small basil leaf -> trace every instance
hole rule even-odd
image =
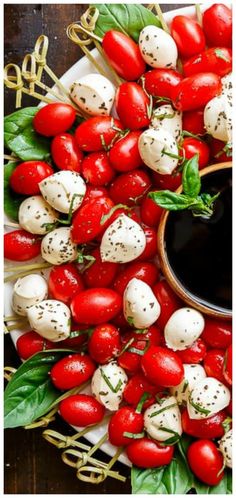
[[[163,190],[163,191],[149,193],[148,196],[149,197],[157,204],[161,207],[168,210],[173,211],[188,209],[193,203],[193,199],[191,199],[186,195],[181,194],[177,194],[171,191],[167,190]]]
[[[4,167],[4,210],[7,216],[12,219],[16,221],[18,221],[18,213],[21,202],[25,199],[25,197],[12,191],[10,187],[9,180],[12,173],[16,167],[19,163],[13,162],[8,162]]]
[[[183,192],[188,196],[193,198],[197,197],[200,191],[201,187],[201,182],[199,172],[199,158],[197,154],[196,154],[189,160],[185,162],[183,170],[182,178]]]

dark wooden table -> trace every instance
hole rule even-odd
[[[15,429],[5,431],[5,494],[127,494],[131,492],[130,481],[130,470],[121,464],[116,464],[116,469],[127,477],[126,484],[109,478],[103,483],[97,486],[81,482],[76,479],[74,470],[63,463],[61,459],[59,450],[45,441],[41,435],[43,429],[38,429],[26,431],[22,429]],[[66,37],[66,27],[70,22],[78,20],[88,6],[84,4],[7,4],[5,8],[5,63],[13,62],[20,64],[25,54],[33,51],[34,45],[38,36],[43,33],[49,37],[50,43],[47,59],[49,65],[59,78],[66,71],[79,59],[83,56],[81,50]],[[5,365],[17,366],[20,362],[9,337],[5,338]],[[5,89],[5,114],[13,113],[15,106],[15,95],[12,91]],[[70,428],[58,419],[52,427],[63,433],[72,434]],[[163,4],[161,10],[165,11],[180,7],[181,5],[172,4],[168,5]],[[23,96],[23,105],[35,105],[31,97]],[[105,457],[101,453],[98,457]]]

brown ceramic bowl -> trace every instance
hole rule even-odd
[[[158,230],[158,253],[159,255],[161,268],[164,275],[169,284],[175,292],[187,305],[192,306],[202,312],[213,317],[218,318],[226,319],[228,320],[232,318],[232,311],[225,309],[215,307],[211,307],[204,303],[200,302],[198,297],[188,291],[178,279],[175,274],[169,263],[165,246],[165,234],[166,226],[169,214],[169,211],[166,211],[162,214]],[[200,171],[200,175],[201,177],[220,170],[232,168],[232,162],[224,162],[212,165],[205,168]],[[177,194],[182,192],[182,185],[176,190]]]

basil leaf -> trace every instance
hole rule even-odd
[[[216,48],[214,51],[216,56],[221,59],[227,62],[230,62],[230,60],[224,53],[221,49]]]
[[[103,38],[105,33],[110,30],[117,30],[131,37],[137,42],[139,38],[140,31],[147,25],[154,25],[161,28],[161,24],[159,20],[152,12],[141,5],[137,4],[93,4],[92,7],[99,9],[99,14],[94,33]]]
[[[7,216],[12,219],[16,221],[18,221],[18,215],[19,207],[21,203],[25,198],[25,196],[23,196],[12,191],[10,187],[9,180],[11,175],[18,163],[14,162],[8,162],[4,167],[4,210]]]
[[[65,355],[65,352],[69,353],[69,350],[48,350],[36,354],[27,360],[20,366],[7,385],[4,396],[4,424],[5,428],[12,428],[26,425],[31,423],[48,412],[53,402],[61,396],[61,392],[54,387],[50,379],[49,373],[53,365]]]
[[[200,191],[201,187],[201,181],[199,173],[199,159],[198,154],[195,154],[190,160],[186,161],[186,162],[183,169],[182,180],[183,190],[185,194],[193,198],[197,197]]]
[[[149,193],[148,196],[149,197],[157,204],[161,207],[168,210],[173,211],[188,209],[193,203],[193,199],[191,199],[186,195],[181,194],[177,194],[171,191],[167,190],[161,190],[163,191]]]

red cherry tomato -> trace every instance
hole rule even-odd
[[[216,74],[222,77],[232,71],[232,50],[228,48],[220,47],[221,48],[215,47],[207,50],[195,56],[190,59],[184,64],[183,69],[185,76],[190,76],[194,74],[205,72],[211,72]]]
[[[135,440],[127,446],[126,451],[128,457],[131,462],[138,467],[145,468],[150,468],[159,467],[164,465],[168,465],[171,461],[173,457],[174,451],[174,446],[162,446],[153,440],[146,437]]]
[[[111,142],[117,137],[119,136],[119,132],[117,132],[117,128],[123,131],[123,126],[119,120],[112,118],[108,116],[96,116],[88,119],[78,126],[75,132],[75,137],[78,147],[82,150],[88,152],[94,152],[101,151],[110,146]]]
[[[218,450],[217,446],[211,441],[207,439],[203,439],[193,442],[189,447],[187,453],[187,459],[190,467],[194,474],[203,482],[211,486],[216,485],[221,481],[224,475],[222,468],[223,468],[223,456]]]
[[[132,206],[136,204],[141,202],[141,199],[151,186],[151,182],[149,177],[147,173],[140,169],[135,169],[135,170],[119,175],[113,182],[110,187],[109,194],[111,198],[114,202],[116,204],[122,203],[128,206]]]
[[[112,289],[102,288],[93,288],[82,291],[72,299],[71,306],[72,315],[75,322],[84,324],[93,325],[104,323],[111,320],[121,311],[122,305],[122,300],[119,294]]]
[[[182,119],[183,119],[183,123],[182,125],[184,130],[196,135],[204,135],[205,133],[203,113],[204,115],[204,109],[197,109],[193,111],[184,111]]]
[[[186,57],[190,57],[204,50],[205,46],[205,38],[204,33],[200,25],[195,21],[183,15],[179,15],[174,17],[171,25],[171,35],[176,43],[180,56]]]
[[[134,82],[128,82],[126,83],[122,83],[118,89],[116,96],[115,105],[117,113],[123,124],[127,128],[133,130],[137,130],[148,126],[150,122],[148,107],[150,104],[150,99],[144,91],[141,86]]]
[[[205,325],[202,335],[201,333],[201,337],[206,343],[206,344],[212,348],[225,349],[232,344],[232,324],[223,320],[206,317],[205,320]]]
[[[108,157],[106,152],[101,151],[99,152],[94,152],[90,154],[83,160],[82,167],[82,175],[87,182],[94,186],[103,186],[109,183],[113,178],[115,174]]]
[[[132,278],[136,278],[143,281],[152,287],[159,277],[159,271],[155,264],[150,262],[133,262],[125,266],[124,270],[119,273],[113,285],[114,289],[122,296],[128,283]]]
[[[225,353],[223,371],[224,377],[227,383],[231,385],[232,385],[232,345],[230,345],[227,349]]]
[[[19,164],[14,170],[10,177],[10,185],[13,190],[18,193],[28,195],[35,195],[40,193],[39,184],[40,182],[54,173],[54,171],[49,164],[41,161],[28,161]]]
[[[215,159],[213,160],[220,163],[223,162],[231,161],[232,159],[232,148],[231,148],[224,142],[220,140],[216,139],[212,137],[211,141],[210,142],[210,146],[211,156]]]
[[[53,349],[55,345],[50,341],[45,339],[34,331],[29,331],[19,336],[16,343],[16,347],[18,354],[22,360],[26,360],[35,354],[46,349]]]
[[[141,358],[141,365],[144,372],[146,376],[149,381],[156,385],[161,385],[165,387],[170,387],[175,386],[181,383],[183,379],[184,375],[184,371],[182,362],[176,353],[166,348],[161,347],[157,346],[151,346],[145,354]]]
[[[198,154],[199,168],[199,170],[207,166],[209,162],[210,154],[210,150],[207,144],[203,141],[199,139],[190,137],[185,137],[181,143],[180,155],[186,159],[191,159],[194,155]]]
[[[89,254],[96,259],[83,273],[83,279],[87,287],[91,288],[99,286],[100,287],[110,287],[114,280],[116,276],[118,269],[119,265],[117,263],[109,262],[102,262],[100,255],[100,249],[95,249]]]
[[[116,170],[120,172],[127,172],[144,165],[140,155],[138,145],[138,141],[140,136],[142,132],[139,130],[136,131],[132,131],[116,142],[112,147],[109,152],[109,157],[112,167]]]
[[[186,408],[182,413],[181,418],[182,416],[182,423],[183,431],[187,434],[196,438],[205,438],[209,439],[214,438],[221,438],[224,434],[224,428],[222,424],[228,415],[223,410],[217,413],[206,419],[202,419],[198,420],[192,419],[189,416]]]
[[[156,229],[146,226],[142,226],[143,230],[145,234],[146,240],[146,244],[145,248],[143,252],[135,261],[146,261],[146,260],[154,258],[157,254],[157,234]]]
[[[60,300],[66,304],[70,303],[73,296],[84,289],[84,286],[82,278],[77,269],[75,265],[68,263],[53,267],[50,272],[48,281],[49,295],[54,299]]]
[[[186,349],[181,351],[177,351],[176,353],[182,361],[183,363],[196,364],[202,362],[206,355],[206,346],[203,340],[199,338],[190,347]]]
[[[171,98],[174,106],[177,110],[182,111],[187,111],[197,109],[204,106],[214,97],[220,94],[222,87],[221,81],[219,76],[213,73],[207,72],[201,73],[184,78],[177,86],[173,88]]]
[[[93,200],[91,199],[96,199],[100,197],[106,198],[107,196],[108,198],[108,192],[106,188],[104,187],[96,187],[88,185],[86,189],[86,192],[83,201],[82,205],[83,205],[89,201]]]
[[[207,9],[203,14],[203,28],[207,41],[208,45],[212,46],[231,47],[232,45],[232,12],[230,8],[224,4],[216,3]]]
[[[125,446],[131,443],[132,441],[131,437],[128,437],[124,435],[127,432],[131,434],[140,434],[143,430],[144,423],[142,414],[135,411],[135,408],[126,406],[121,408],[114,414],[113,414],[109,422],[108,428],[109,440],[110,443],[115,446]]]
[[[51,144],[51,152],[53,160],[58,168],[63,170],[67,170],[74,171],[79,173],[81,170],[81,166],[83,158],[83,154],[78,147],[75,138],[71,134],[67,133],[63,133],[54,137]]]
[[[79,386],[91,378],[96,368],[94,363],[88,355],[76,353],[77,354],[71,354],[63,358],[56,363],[52,368],[50,373],[51,379],[54,385],[58,389],[63,390],[67,390]]]
[[[36,132],[42,135],[49,137],[57,135],[65,132],[70,129],[74,122],[76,117],[76,113],[74,108],[68,104],[55,102],[48,104],[40,109],[39,110],[34,117],[33,122],[33,126]]]
[[[146,65],[141,55],[139,47],[130,37],[125,34],[115,30],[110,30],[105,33],[102,43],[102,46],[106,56],[108,58],[109,62],[116,72],[120,76],[127,81],[134,81],[138,79],[145,72]]]
[[[15,261],[26,261],[36,257],[40,254],[41,250],[41,239],[33,234],[20,229],[4,234],[4,258]]]
[[[179,172],[174,172],[170,175],[162,175],[158,173],[154,172],[153,171],[152,176],[154,185],[156,186],[158,190],[169,190],[174,191],[181,185],[182,181],[182,174]]]
[[[85,325],[72,323],[71,328],[71,332],[77,331],[78,332],[79,330],[80,334],[65,339],[57,344],[57,346],[60,350],[61,346],[63,348],[67,348],[76,350],[80,348],[86,341],[88,337],[88,332],[91,330]]]
[[[140,213],[142,222],[147,225],[151,227],[155,227],[159,225],[160,218],[163,212],[163,209],[159,206],[151,199],[147,196],[145,196],[142,201]]]
[[[88,242],[94,239],[105,228],[101,223],[103,216],[108,214],[114,205],[111,199],[107,197],[99,197],[89,200],[83,204],[73,217],[72,222],[71,233],[73,241],[79,244],[83,244]]]
[[[158,387],[150,383],[142,373],[137,373],[130,378],[125,388],[123,395],[125,401],[129,404],[137,406],[141,398],[144,393],[148,393],[150,395],[148,399],[144,402],[143,408],[145,409],[149,406],[155,402],[155,395],[158,391]]]
[[[181,302],[175,294],[169,285],[165,280],[161,280],[155,285],[153,290],[156,297],[159,303],[161,308],[161,312],[159,317],[157,321],[157,325],[159,326],[162,331],[164,328],[171,315],[178,309],[181,307]]]
[[[113,325],[108,323],[104,323],[106,324],[99,325],[95,328],[89,340],[88,345],[88,350],[90,355],[96,362],[100,364],[104,364],[115,358],[120,351],[121,347],[120,335],[118,329]]]
[[[119,355],[118,360],[118,364],[129,374],[133,375],[140,371],[141,367],[141,357],[139,353],[133,352],[129,350],[131,348],[135,348],[135,350],[139,350],[140,352],[144,351],[148,344],[147,340],[143,336],[141,340],[137,340],[134,334],[128,332],[121,337],[122,341],[122,348],[131,340],[129,339],[134,339],[133,343],[130,346],[126,351]]]
[[[219,349],[212,349],[206,352],[203,364],[205,370],[208,377],[213,377],[220,381],[220,382],[224,383],[225,381],[223,373],[224,357],[224,351]]]
[[[172,90],[183,78],[181,74],[176,71],[172,69],[164,69],[160,68],[151,70],[144,74],[145,89],[148,93],[154,97],[162,97],[171,98],[171,94]]]
[[[105,412],[105,407],[98,402],[93,396],[85,394],[75,394],[77,395],[72,395],[61,401],[59,407],[59,411],[62,418],[69,424],[74,426],[85,427],[92,425],[97,424],[103,419]]]

